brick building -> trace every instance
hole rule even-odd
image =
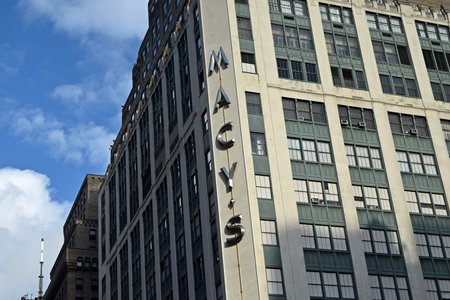
[[[64,225],[64,243],[50,273],[50,277],[51,281],[43,297],[44,300],[94,300],[98,299],[98,267],[97,232],[98,192],[104,180],[104,176],[94,175],[86,175],[75,201]]]

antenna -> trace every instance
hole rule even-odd
[[[41,238],[41,248],[40,267],[40,274],[38,278],[39,278],[39,284],[38,299],[42,299],[43,295],[43,277],[44,279],[43,273],[44,255],[44,238]]]

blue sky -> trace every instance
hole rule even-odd
[[[104,174],[108,162],[109,148],[120,126],[120,110],[128,95],[131,83],[131,71],[142,38],[147,28],[147,0],[1,0],[0,6],[0,205],[4,208],[0,212],[0,245],[9,245],[0,250],[0,282],[9,284],[0,284],[0,299],[14,299],[31,292],[36,295],[40,236],[46,238],[45,287],[48,283],[50,269],[62,242],[62,225],[86,173]]]

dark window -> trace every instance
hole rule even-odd
[[[400,59],[400,63],[404,65],[409,65],[411,64],[409,59],[409,55],[406,46],[397,45],[398,54]]]
[[[303,75],[302,64],[301,62],[291,61],[291,66],[293,79],[298,80],[304,80]]]
[[[436,62],[437,67],[439,71],[441,71],[448,72],[448,68],[447,63],[445,59],[445,57],[443,53],[438,51],[434,51],[434,54]]]
[[[342,69],[342,73],[344,82],[344,86],[348,88],[354,88],[355,86],[354,80],[353,77],[352,70],[348,69]]]
[[[277,58],[277,60],[278,76],[281,78],[289,78],[289,73],[287,61],[288,60],[284,59]]]
[[[339,68],[335,67],[331,67],[331,72],[334,86],[342,86],[342,84],[339,73]]]
[[[398,77],[392,76],[392,78],[394,86],[394,93],[398,95],[404,95],[406,94],[404,85],[403,80],[401,77]]]
[[[389,76],[379,74],[381,75],[379,75],[382,87],[383,92],[385,93],[392,94],[392,88]]]
[[[76,289],[77,290],[82,290],[83,288],[83,278],[76,278],[76,283],[75,281]]]
[[[318,78],[316,66],[315,64],[307,63],[305,63],[306,73],[307,81],[312,82],[318,82]]]
[[[418,131],[415,134],[424,137],[429,137],[430,135],[426,119],[425,117],[404,114],[394,113],[389,112],[388,115],[391,128],[393,133],[406,134],[414,134],[414,132],[414,131]]]
[[[435,70],[436,68],[433,57],[432,52],[432,51],[424,49],[422,49],[423,54],[426,66],[428,69],[432,69]]]
[[[290,120],[311,121],[315,123],[327,123],[325,111],[324,103],[305,101],[307,100],[300,100],[287,98],[283,98],[283,108],[285,119]]]

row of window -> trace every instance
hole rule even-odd
[[[87,257],[83,259],[83,257],[77,257],[77,258],[76,264],[77,270],[81,270],[90,271],[90,270],[95,271],[98,269],[98,262],[97,258],[92,258]]]
[[[388,190],[387,188],[373,187],[365,186],[353,185],[354,197],[355,204],[357,208],[378,209],[390,211],[391,209],[391,204]]]
[[[450,280],[442,279],[426,279],[425,277],[425,280],[427,288],[427,295],[429,300],[431,300],[450,299]]]
[[[369,228],[371,229],[361,229],[362,240],[364,245],[364,251],[367,253],[390,254],[396,255],[400,254],[400,248],[399,243],[398,236],[396,231],[386,230],[381,230],[375,229]]]
[[[308,287],[309,293],[311,297],[321,297],[332,298],[351,299],[355,299],[355,294],[354,287],[353,278],[352,274],[342,273],[327,272],[307,271],[307,277]]]
[[[433,50],[422,49],[422,51],[426,67],[430,70],[436,70],[444,72],[449,72],[450,55],[449,53],[445,53],[441,51]]]
[[[308,29],[293,27],[272,24],[272,29],[274,44],[277,47],[287,47],[297,49],[307,50],[314,51],[314,45],[312,41],[312,35],[310,30]]]
[[[294,186],[294,190],[296,197],[296,201],[300,203],[324,204],[333,206],[340,205],[339,195],[338,188],[336,183],[316,181],[308,180],[309,181],[304,180],[294,179],[293,182]]]
[[[449,31],[448,27],[441,26],[441,25],[426,23],[416,21],[416,26],[419,37],[424,38],[443,41],[445,42],[449,42]]]
[[[427,257],[444,258],[450,258],[450,236],[437,235],[429,234],[418,233],[414,233],[416,242],[416,245],[419,256]]]
[[[443,194],[431,193],[427,192],[405,191],[405,195],[410,213],[419,213],[431,215],[448,215],[447,207],[444,196]]]
[[[306,2],[301,0],[269,0],[269,8],[271,12],[280,12],[284,14],[288,14],[303,17],[308,16],[307,7]]]
[[[387,94],[391,94],[416,98],[419,98],[419,92],[416,81],[415,79],[396,76],[385,75],[380,73],[379,76],[382,87],[383,92]]]
[[[276,58],[277,64],[278,75],[280,78],[291,79],[310,82],[315,82],[315,83],[319,82],[319,77],[317,67],[315,63],[310,63],[291,60],[284,59],[280,58]]]
[[[300,229],[301,237],[303,244],[305,248],[320,249],[331,250],[348,251],[346,239],[345,228],[344,227],[324,225],[300,224]]]
[[[366,168],[381,169],[383,168],[381,159],[380,150],[377,148],[364,146],[354,145],[349,145],[345,145],[346,149],[346,154],[349,167],[350,166],[361,167]]]
[[[435,164],[434,155],[428,154],[402,151],[396,150],[397,157],[400,167],[400,172],[408,172],[418,174],[437,175],[437,170]]]
[[[360,70],[356,70],[345,68],[331,66],[331,72],[334,86],[350,88],[357,89],[366,90],[367,86],[364,74],[364,72]]]
[[[438,83],[434,82],[430,82],[433,94],[434,99],[438,101],[443,101],[450,102],[450,85],[448,84]]]
[[[312,140],[292,138],[288,138],[288,143],[289,153],[290,159],[295,160],[302,160],[310,162],[333,163],[331,154],[330,143],[326,142]]]
[[[366,18],[368,25],[369,28],[383,31],[387,32],[398,33],[400,34],[403,33],[402,22],[400,18],[394,16],[386,15],[371,13],[367,12],[366,14]]]
[[[399,276],[373,275],[369,275],[371,291],[373,299],[385,299],[394,300],[399,299],[406,300],[410,299],[408,285],[406,277]]]

